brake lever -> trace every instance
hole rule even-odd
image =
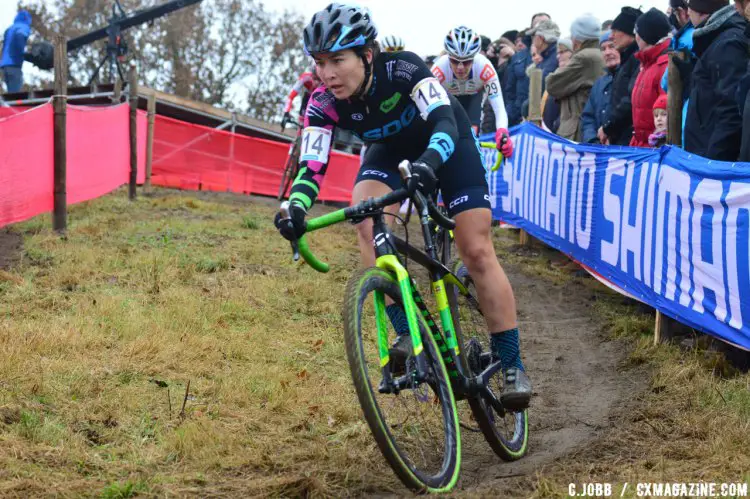
[[[288,223],[291,223],[290,205],[289,201],[285,201],[280,205],[281,221],[288,221]],[[299,245],[297,239],[290,242],[293,253],[293,259],[295,262],[299,261],[300,256],[299,249]]]

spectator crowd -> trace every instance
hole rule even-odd
[[[542,71],[542,127],[575,142],[643,147],[659,147],[667,141],[669,78],[669,53],[676,52],[674,67],[682,84],[682,102],[671,105],[680,111],[682,127],[681,144],[686,151],[711,159],[726,161],[750,161],[750,34],[750,0],[670,0],[666,12],[653,8],[645,12],[636,7],[624,6],[611,21],[601,22],[590,14],[581,15],[568,27],[567,38],[549,15],[541,13],[533,15],[529,29],[507,31],[494,42],[484,37],[483,52],[497,68],[510,125],[518,125],[528,116],[530,73],[534,68]],[[494,132],[494,117],[489,106],[485,105],[482,126],[482,132]]]

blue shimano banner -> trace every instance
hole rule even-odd
[[[513,128],[514,155],[497,171],[488,174],[494,218],[509,222],[590,267],[615,285],[679,321],[750,351],[750,163],[729,163],[708,160],[676,148],[647,149],[576,144],[546,132],[529,123]],[[488,168],[495,163],[496,150],[482,149]]]

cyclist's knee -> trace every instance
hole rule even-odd
[[[483,273],[498,264],[494,249],[490,240],[482,237],[477,237],[466,240],[457,243],[460,256],[472,274]]]

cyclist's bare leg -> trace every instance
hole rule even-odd
[[[356,225],[361,258],[362,264],[366,267],[375,266],[375,254],[373,246],[373,235],[372,230],[373,224],[370,218]],[[352,193],[352,205],[372,197],[379,197],[393,191],[390,187],[380,182],[372,180],[365,180],[356,184]],[[395,204],[386,208],[386,213],[398,214],[399,204]],[[386,217],[386,223],[390,223],[392,217]]]
[[[484,208],[477,208],[462,212],[455,216],[456,225],[455,234],[457,249],[473,280],[476,287],[480,304],[490,332],[499,332],[509,330],[517,326],[516,305],[512,289],[508,279],[497,259],[491,239],[491,210]]]

